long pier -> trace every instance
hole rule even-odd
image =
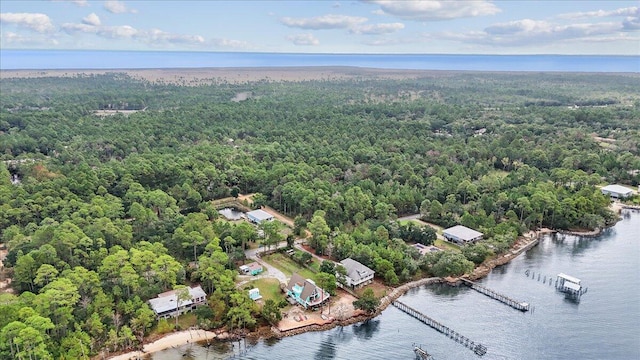
[[[525,312],[530,310],[530,304],[512,299],[506,296],[496,292],[488,288],[482,286],[472,281],[465,279],[461,279],[465,284],[469,286],[473,289],[483,294],[501,302],[511,307],[521,311]]]
[[[395,307],[420,321],[438,331],[442,333],[450,338],[475,352],[477,355],[481,356],[486,355],[487,349],[484,345],[477,343],[449,328],[424,314],[413,308],[397,300],[392,302]]]

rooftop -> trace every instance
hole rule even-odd
[[[260,209],[256,210],[254,210],[247,213],[248,218],[249,216],[260,221],[265,220],[272,219],[273,217],[274,216],[267,212]]]
[[[465,240],[472,240],[483,236],[482,233],[461,225],[457,225],[450,228],[444,230],[444,234],[447,234],[451,236],[455,236],[457,238]]]
[[[602,188],[603,191],[613,192],[615,193],[624,194],[628,194],[633,192],[633,190],[623,186],[615,184],[611,184],[613,185],[608,185]]]
[[[369,275],[374,274],[374,271],[366,266],[350,258],[348,258],[341,261],[340,263],[345,267],[346,271],[348,277],[354,280],[359,280]]]
[[[178,307],[177,302],[176,290],[173,290],[158,294],[158,298],[150,299],[149,302],[153,310],[158,314],[165,312],[174,310]],[[180,302],[180,306],[188,306],[192,304],[194,298],[206,297],[206,294],[200,286],[192,288],[188,288],[191,299]]]

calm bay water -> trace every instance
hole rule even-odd
[[[233,67],[349,66],[394,69],[450,70],[499,71],[551,71],[574,72],[640,72],[640,56],[548,55],[462,55],[440,54],[337,54],[285,53],[252,53],[137,51],[105,51],[35,50],[6,50],[0,50],[0,70],[17,69],[117,69],[164,68]]]
[[[430,286],[414,289],[399,299],[475,341],[487,346],[489,352],[482,358],[487,360],[502,359],[640,359],[640,212],[624,211],[622,221],[596,238],[584,238],[572,236],[548,236],[536,247],[504,266],[494,269],[488,277],[482,280],[483,285],[521,301],[527,301],[536,308],[531,312],[522,313],[465,287],[455,288],[444,285]],[[412,343],[422,344],[436,359],[478,359],[477,354],[394,308],[390,307],[378,317],[365,323],[319,332],[308,333],[270,343],[262,342],[249,347],[242,359],[413,359]],[[548,276],[563,272],[581,279],[588,290],[579,303],[567,299],[553,287],[526,276],[526,269]],[[185,346],[155,354],[153,360],[194,359],[226,359],[230,354],[198,347]]]

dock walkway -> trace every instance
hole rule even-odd
[[[511,307],[521,311],[525,312],[530,310],[530,304],[512,299],[506,296],[496,292],[488,288],[482,286],[472,281],[465,279],[461,279],[463,283],[469,286],[473,289],[483,294],[501,302]]]
[[[482,356],[486,354],[487,350],[485,346],[475,342],[442,324],[402,302],[396,300],[392,302],[395,307],[422,322],[452,339],[475,352],[477,355]]]

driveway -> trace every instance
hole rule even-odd
[[[287,284],[289,280],[287,276],[282,272],[278,269],[269,264],[261,259],[259,254],[264,251],[261,247],[260,248],[247,250],[245,252],[245,256],[250,259],[262,265],[267,272],[257,276],[253,276],[251,280],[252,280],[264,277],[276,278],[281,283]],[[278,243],[275,247],[275,249],[287,247],[286,241]],[[245,283],[249,281],[244,281]]]

